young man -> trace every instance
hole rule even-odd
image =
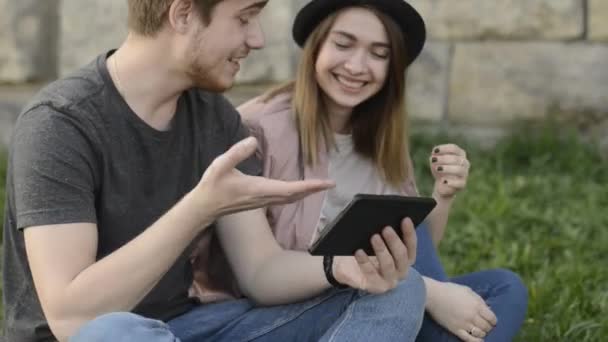
[[[4,283],[5,337],[10,341],[166,341],[315,340],[354,341],[413,340],[419,328],[424,308],[424,288],[420,276],[410,268],[416,252],[416,240],[411,221],[403,220],[403,242],[391,228],[372,239],[377,257],[372,259],[363,254],[335,259],[314,257],[302,252],[282,251],[273,237],[261,207],[294,201],[333,185],[323,180],[287,182],[259,178],[260,166],[252,156],[256,148],[233,107],[219,93],[231,87],[241,60],[264,44],[258,18],[266,0],[128,0],[130,35],[119,49],[104,54],[68,78],[55,82],[40,92],[19,117],[12,142],[7,183],[7,205],[4,233]],[[187,296],[193,278],[189,258],[194,243],[216,232],[246,299],[202,305]]]

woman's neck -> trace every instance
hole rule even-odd
[[[350,121],[352,113],[352,109],[342,108],[338,108],[337,106],[333,106],[328,108],[329,123],[331,128],[334,133],[343,134],[348,134],[351,132],[351,128]]]

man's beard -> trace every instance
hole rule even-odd
[[[208,91],[221,93],[231,88],[233,84],[226,84],[221,81],[218,76],[213,74],[213,70],[221,70],[221,66],[216,66],[215,68],[208,66],[203,66],[196,60],[190,65],[188,74],[195,88],[196,87]]]

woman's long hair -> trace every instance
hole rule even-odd
[[[380,91],[354,109],[350,121],[355,151],[373,161],[380,173],[389,184],[399,186],[408,178],[410,170],[408,161],[409,155],[407,121],[405,106],[406,54],[403,34],[398,25],[386,15],[370,6],[365,8],[371,10],[384,25],[389,39],[390,55],[386,81]],[[311,34],[304,45],[295,80],[271,90],[264,95],[262,100],[266,101],[281,93],[292,92],[295,119],[300,135],[300,141],[305,162],[309,165],[314,165],[318,162],[321,146],[325,146],[328,152],[334,145],[333,133],[329,122],[329,115],[323,98],[324,94],[317,82],[315,74],[316,61],[323,44],[326,40],[340,12],[336,12],[324,19]]]

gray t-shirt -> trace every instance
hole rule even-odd
[[[195,186],[212,160],[248,134],[236,110],[223,96],[194,89],[184,92],[179,99],[175,116],[169,131],[158,131],[146,124],[130,109],[113,84],[106,66],[107,53],[103,55],[70,77],[54,82],[41,91],[24,110],[18,119],[14,132],[10,154],[6,188],[7,192],[4,227],[3,292],[5,337],[12,342],[54,340],[43,315],[28,265],[24,246],[23,229],[33,226],[85,222],[96,223],[98,228],[98,260],[111,253],[141,233]],[[168,320],[189,310],[196,304],[186,293],[193,279],[188,256],[192,246],[186,250],[158,284],[133,311],[147,317]],[[256,159],[249,159],[238,167],[245,173],[261,174],[261,164]]]

